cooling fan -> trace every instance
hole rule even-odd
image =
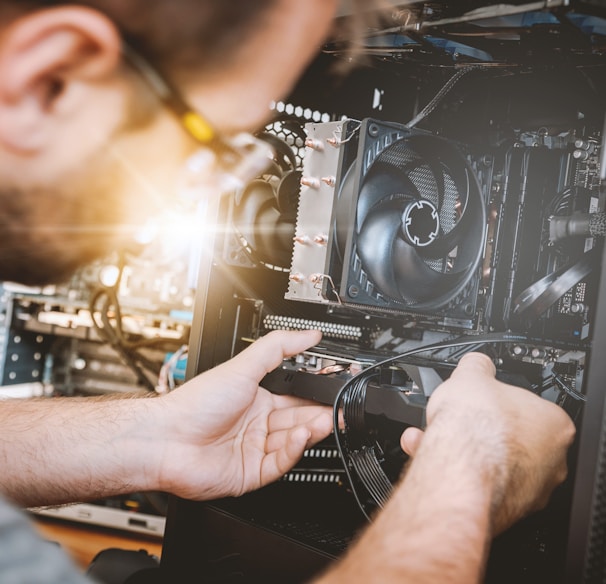
[[[341,294],[349,302],[399,309],[422,311],[451,307],[463,296],[469,283],[477,273],[483,250],[486,229],[485,206],[480,185],[468,160],[452,142],[436,136],[366,119],[360,128],[360,141],[356,162],[345,172],[335,210],[336,247],[342,252],[344,269]],[[465,315],[473,311],[473,306],[467,304]]]
[[[301,175],[297,153],[299,136],[292,130],[293,124],[286,126],[283,121],[279,127],[288,129],[290,136],[279,136],[266,131],[256,136],[268,142],[274,151],[274,159],[265,174],[250,182],[245,188],[234,195],[231,217],[231,225],[238,242],[230,246],[229,263],[240,265],[262,265],[273,269],[284,270],[289,266],[291,258]],[[303,137],[303,131],[299,124],[299,132]]]

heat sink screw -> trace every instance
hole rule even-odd
[[[306,186],[310,188],[318,189],[320,186],[320,180],[316,178],[312,177],[302,177],[300,181],[300,182],[302,186]]]
[[[305,145],[306,147],[320,152],[324,150],[324,144],[319,140],[311,138],[307,138],[305,141]]]

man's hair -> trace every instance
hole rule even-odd
[[[264,17],[278,0],[78,0],[74,1],[50,0],[8,0],[4,0],[4,4],[19,13],[29,10],[67,5],[80,5],[90,7],[104,14],[114,22],[132,47],[146,57],[160,69],[166,72],[176,69],[181,72],[194,67],[198,72],[224,67],[232,56],[244,45],[256,27],[262,26]]]
[[[47,0],[0,0],[0,17],[3,9],[19,12],[39,8],[77,4],[93,8],[105,14],[115,23],[131,46],[144,56],[161,71],[170,76],[176,71],[180,73],[192,70],[199,74],[208,71],[220,70],[228,65],[231,59],[244,49],[249,36],[259,27],[263,27],[263,19],[280,0],[77,0],[73,1]],[[375,27],[392,12],[393,6],[389,0],[348,0],[351,17],[344,20],[334,32],[349,47],[347,63],[357,56],[366,31]]]

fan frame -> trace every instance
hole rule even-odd
[[[444,301],[437,299],[427,303],[408,304],[389,297],[377,290],[367,276],[356,250],[356,215],[361,186],[376,160],[389,148],[399,142],[421,135],[444,141],[448,147],[455,148],[466,163],[469,177],[477,191],[477,200],[482,206],[480,215],[486,219],[487,191],[480,183],[471,157],[455,142],[428,132],[409,128],[401,124],[385,122],[368,117],[361,122],[357,138],[355,164],[347,170],[353,173],[352,193],[343,218],[344,204],[339,199],[344,184],[338,185],[333,210],[333,225],[336,221],[337,205],[341,215],[339,219],[349,226],[341,267],[339,294],[343,304],[388,312],[421,314],[432,321],[442,321],[449,326],[473,328],[477,325],[478,313],[478,294],[481,278],[481,267],[486,249],[487,224],[485,220],[478,226],[482,231],[478,238],[480,245],[477,260],[470,269],[461,290],[451,298]],[[344,180],[347,175],[345,170],[342,174]]]

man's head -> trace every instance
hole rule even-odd
[[[195,146],[123,57],[121,49],[124,38],[180,89],[186,97],[220,131],[227,134],[257,129],[267,117],[269,102],[286,94],[329,30],[337,0],[260,0],[88,0],[75,4],[42,0],[12,0],[0,6],[0,202],[4,224],[0,225],[0,278],[33,283],[61,279],[80,264],[113,247],[131,222],[137,221],[174,189],[178,170]]]

